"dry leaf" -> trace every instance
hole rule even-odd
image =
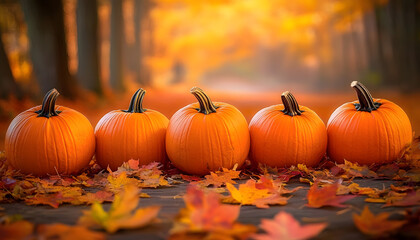
[[[302,227],[300,224],[292,215],[282,211],[275,216],[273,220],[269,219],[262,219],[260,227],[267,232],[264,234],[256,234],[251,237],[257,240],[280,240],[278,239],[287,240],[302,240],[311,238],[316,236],[325,229],[328,223],[324,223],[308,224]]]
[[[137,185],[138,183],[138,181],[136,179],[132,178],[128,178],[126,172],[121,172],[119,175],[109,174],[108,178],[107,176],[108,183],[106,187],[107,190],[111,192],[116,193],[120,192],[125,186],[130,185]]]
[[[369,210],[368,206],[365,206],[363,211],[361,215],[353,214],[353,219],[356,226],[362,233],[375,237],[382,236],[388,234],[397,230],[404,225],[407,221],[399,220],[387,220],[390,214],[386,212],[379,213],[378,215],[373,215],[373,213]]]
[[[59,223],[53,224],[45,224],[38,226],[37,231],[39,239],[52,240],[76,240],[74,239],[81,240],[104,240],[106,235],[100,232],[95,232],[88,229],[82,226],[71,226]]]
[[[34,227],[33,223],[29,222],[25,220],[17,220],[19,221],[8,222],[0,224],[0,240],[5,240],[28,239],[32,239],[29,237],[33,234]]]
[[[338,182],[334,184],[325,185],[324,187],[320,188],[318,186],[318,182],[315,182],[311,187],[309,190],[307,195],[308,203],[306,206],[314,208],[319,208],[324,206],[345,207],[347,206],[342,204],[342,203],[355,197],[357,196],[337,196],[336,194],[339,187],[339,183]]]
[[[370,170],[368,166],[365,165],[361,166],[357,164],[359,163],[353,163],[346,160],[344,160],[344,164],[338,164],[337,166],[341,168],[345,171],[345,174],[342,174],[347,176],[347,178],[353,177],[372,178],[376,178],[378,177],[376,173]]]
[[[232,168],[234,169],[230,170],[222,167],[222,171],[210,172],[210,174],[205,176],[205,179],[199,182],[202,186],[207,186],[211,185],[215,187],[222,187],[220,186],[225,185],[228,183],[232,184],[236,184],[236,182],[232,179],[239,179],[239,176],[241,172],[236,170],[237,164]]]
[[[239,203],[243,205],[254,205],[259,208],[267,208],[271,205],[286,205],[289,198],[281,196],[282,195],[276,192],[273,192],[273,188],[262,188],[261,185],[256,186],[256,180],[250,179],[244,184],[240,184],[238,190],[231,184],[227,182],[226,187],[230,193],[231,197],[234,201],[230,201],[229,199],[226,199],[225,202],[235,202]]]
[[[200,240],[205,237],[207,239],[211,239],[216,236],[220,239],[245,239],[250,234],[256,231],[256,227],[249,225],[243,225],[235,222],[238,216],[239,216],[240,206],[237,206],[221,204],[220,197],[218,193],[212,191],[206,192],[194,185],[190,185],[187,190],[184,200],[186,207],[180,210],[179,216],[176,220],[174,227],[170,231],[171,234],[170,239],[190,239],[191,237],[198,236]]]
[[[396,206],[403,207],[420,205],[420,188],[419,190],[410,192],[405,195],[405,196],[401,198],[397,198],[396,200],[391,199],[387,199],[385,204],[384,207]]]
[[[90,227],[99,227],[104,228],[107,232],[112,233],[116,232],[119,229],[125,229],[140,228],[149,224],[154,220],[155,220],[160,209],[158,206],[152,206],[135,210],[139,201],[139,195],[138,197],[139,189],[135,186],[131,185],[127,185],[122,192],[116,194],[110,210],[107,212],[103,209],[102,205],[98,203],[94,203],[89,211],[83,211],[83,216],[79,218],[78,224]]]

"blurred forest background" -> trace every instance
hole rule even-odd
[[[301,104],[313,108],[325,122],[334,109],[343,103],[356,98],[349,86],[351,81],[360,81],[370,88],[373,96],[389,99],[399,104],[408,114],[416,131],[420,131],[420,43],[420,0],[210,0],[206,1],[184,0],[0,0],[0,133],[3,137],[8,125],[16,114],[40,102],[44,93],[55,87],[62,95],[58,104],[68,105],[85,114],[95,126],[99,118],[108,111],[127,107],[131,94],[140,86],[147,90],[145,106],[161,111],[169,118],[177,109],[196,100],[189,93],[189,88],[196,85],[208,90],[216,101],[235,103],[248,120],[261,108],[280,102],[281,91],[290,90],[295,94]]]

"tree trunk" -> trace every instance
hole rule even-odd
[[[144,76],[148,76],[148,74],[142,74],[148,71],[143,62],[144,56],[142,46],[142,26],[143,18],[147,11],[147,4],[145,0],[134,0],[134,25],[135,37],[135,41],[133,49],[134,53],[134,58],[133,58],[136,74],[136,81],[142,85],[146,86],[150,84],[150,79],[144,78]]]
[[[1,38],[2,34],[1,29],[0,30],[0,98],[3,99],[7,99],[10,95],[14,95],[21,99],[22,95],[22,94],[21,90],[18,85],[15,81],[13,76],[11,70],[7,55]]]
[[[78,52],[78,79],[80,84],[86,89],[94,92],[100,95],[103,93],[100,79],[99,48],[98,23],[97,0],[79,0],[77,3],[77,30]]]
[[[68,59],[65,34],[64,25],[64,20],[63,5],[61,0],[21,0],[21,3],[27,25],[30,44],[30,53],[35,74],[41,90],[44,93],[53,88],[57,88],[60,93],[69,98],[74,98],[77,94],[77,83],[70,75],[68,68]]]
[[[123,33],[124,35],[123,27],[122,0],[111,0],[111,21],[110,44],[110,84],[113,89],[120,92],[124,91],[123,72],[123,58],[122,54],[123,48],[122,50],[123,44]]]

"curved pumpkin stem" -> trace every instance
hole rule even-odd
[[[382,103],[374,102],[372,96],[368,90],[364,85],[357,81],[353,81],[350,86],[355,89],[357,93],[359,102],[359,104],[356,103],[355,106],[358,111],[365,111],[370,112],[378,109],[381,104]]]
[[[148,109],[143,109],[142,106],[143,101],[146,91],[141,88],[134,93],[134,94],[130,102],[130,104],[128,110],[123,110],[124,112],[137,113],[142,113],[146,111]]]
[[[58,114],[62,111],[55,111],[55,103],[58,96],[60,95],[58,91],[54,88],[48,92],[47,93],[44,97],[41,110],[35,112],[38,113],[38,117],[44,117],[48,118],[54,116],[58,116]]]
[[[197,99],[200,105],[200,107],[201,108],[197,109],[200,113],[208,114],[216,112],[216,110],[218,107],[213,104],[210,98],[207,94],[205,94],[203,90],[197,87],[193,87],[190,91]]]
[[[284,106],[284,110],[282,110],[283,113],[292,117],[297,115],[301,115],[303,111],[299,109],[299,105],[297,101],[293,95],[288,91],[282,93],[281,98]]]

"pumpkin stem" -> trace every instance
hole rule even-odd
[[[299,109],[299,105],[297,101],[293,95],[288,91],[282,93],[281,98],[284,106],[284,110],[282,110],[283,113],[290,116],[301,115],[303,111]]]
[[[41,110],[34,112],[38,114],[38,117],[44,117],[48,118],[54,116],[58,116],[58,114],[62,111],[55,111],[55,103],[58,96],[60,95],[58,91],[54,88],[55,89],[51,89],[44,97]]]
[[[218,107],[213,104],[210,98],[207,94],[205,94],[203,90],[197,87],[193,87],[190,91],[197,99],[201,108],[197,109],[200,113],[208,114],[216,112],[216,110]]]
[[[372,96],[368,90],[364,85],[357,81],[353,81],[350,86],[355,89],[357,93],[358,97],[359,103],[354,104],[357,110],[360,111],[365,111],[370,112],[378,109],[381,104],[382,103],[374,102]]]
[[[142,106],[143,101],[146,91],[141,88],[134,93],[134,94],[130,102],[130,104],[128,110],[123,110],[124,112],[135,113],[142,113],[146,111],[148,109],[143,109]]]

